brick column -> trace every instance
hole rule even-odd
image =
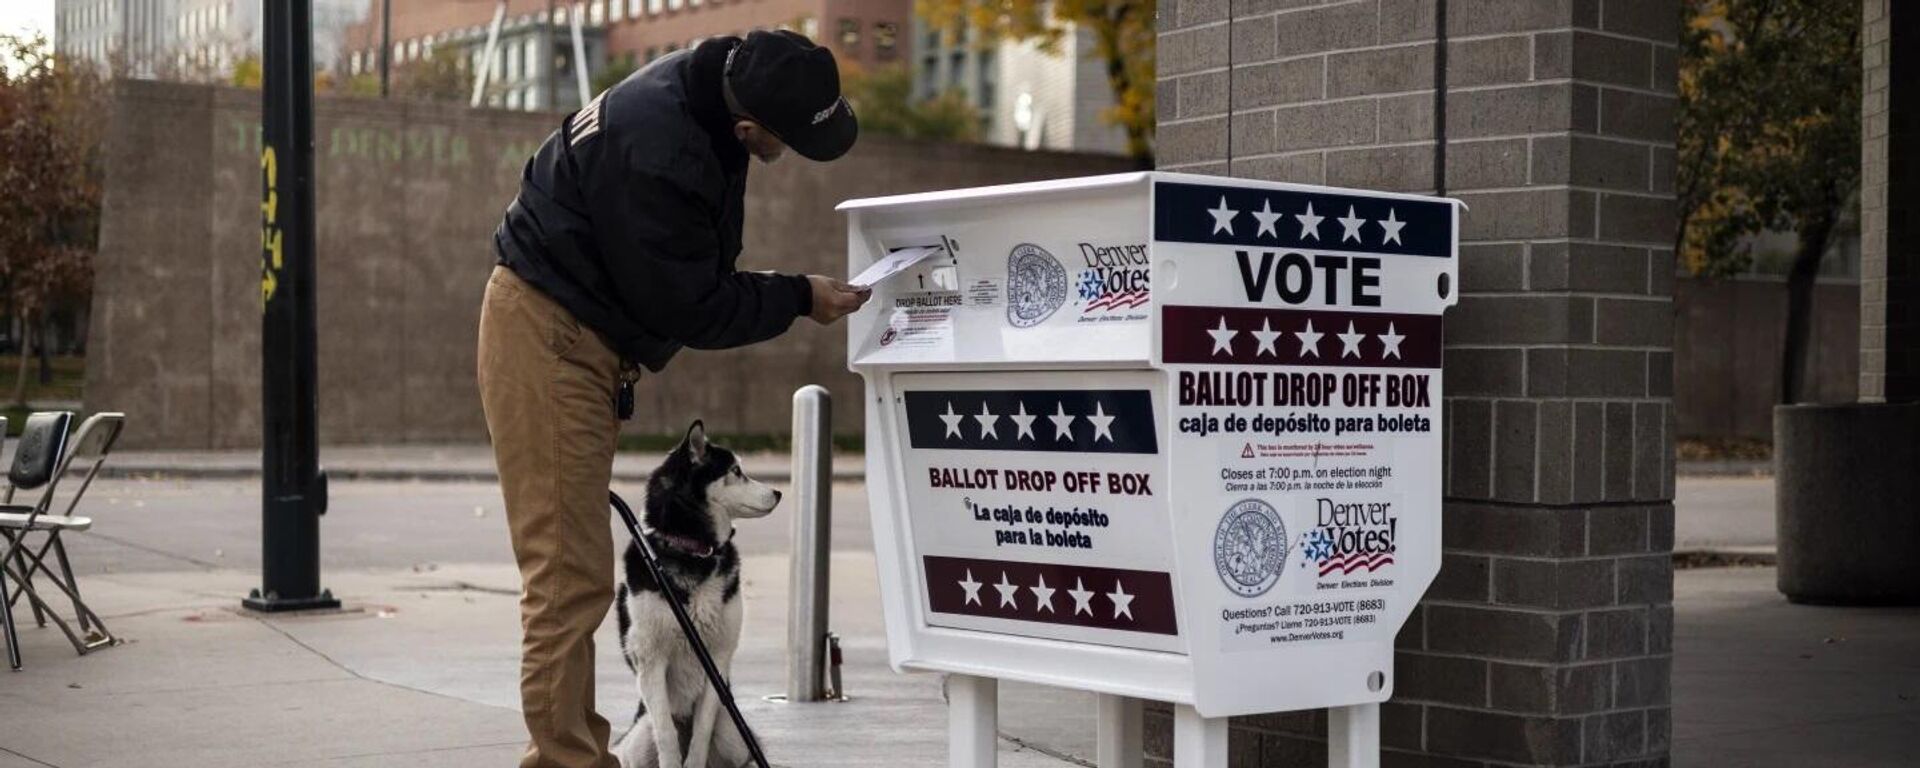
[[[1911,50],[1900,52],[1896,39],[1920,46],[1920,10],[1887,0],[1864,0],[1863,35],[1864,68],[1862,185],[1861,198],[1862,244],[1860,398],[1863,402],[1920,403],[1920,284],[1920,225],[1912,221],[1920,212],[1920,79],[1920,56]]]
[[[1445,117],[1435,121],[1436,0],[1235,0],[1230,24],[1226,0],[1163,0],[1160,9],[1158,152],[1162,169],[1389,190],[1434,192],[1436,168],[1443,168],[1447,194],[1463,199],[1461,303],[1447,318],[1447,472],[1443,571],[1399,639],[1395,699],[1384,707],[1385,765],[1482,766],[1665,765],[1669,749],[1673,499],[1671,414],[1675,67],[1680,15],[1678,0],[1451,0],[1445,4]],[[1231,732],[1234,767],[1311,765],[1324,761],[1324,714],[1308,712],[1237,719]],[[1149,710],[1148,758],[1165,763],[1171,722],[1163,710]]]

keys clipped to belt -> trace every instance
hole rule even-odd
[[[637,368],[624,369],[617,391],[617,415],[619,420],[623,421],[630,420],[634,413],[634,385],[640,376]]]

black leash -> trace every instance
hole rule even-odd
[[[648,539],[643,535],[635,514],[623,499],[610,490],[609,495],[611,504],[619,514],[633,539],[639,546],[645,564],[653,580],[660,588],[675,618],[731,719],[741,735],[755,764],[760,768],[771,768],[761,747],[737,706],[729,686],[715,665],[705,644],[683,605],[683,599],[665,577],[656,560],[656,556]],[[672,713],[663,713],[670,718]]]

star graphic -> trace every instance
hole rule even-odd
[[[982,604],[978,593],[982,584],[973,578],[970,569],[966,571],[965,578],[958,583],[966,592],[965,604]]]
[[[1227,207],[1224,196],[1222,196],[1218,208],[1208,210],[1214,221],[1212,234],[1217,234],[1224,230],[1228,235],[1233,235],[1232,221],[1237,216],[1238,211]]]
[[[990,437],[997,439],[997,434],[995,430],[995,425],[1000,417],[990,412],[987,404],[983,402],[982,411],[979,415],[974,416],[980,427],[980,439],[984,440]]]
[[[1024,411],[1024,402],[1018,402],[1016,414],[1007,417],[1015,422],[1017,430],[1017,438],[1034,439],[1034,434],[1031,427],[1032,423],[1037,416],[1028,414]]]
[[[1256,355],[1271,354],[1277,357],[1276,340],[1283,333],[1271,330],[1269,319],[1263,318],[1261,330],[1250,332],[1255,336],[1258,343],[1258,350]]]
[[[1027,588],[1035,595],[1038,611],[1053,612],[1051,598],[1056,589],[1045,586],[1044,576],[1037,576],[1037,585]]]
[[[1384,231],[1383,243],[1390,242],[1403,245],[1400,235],[1401,229],[1405,226],[1405,222],[1397,221],[1394,209],[1390,208],[1388,217],[1377,222]]]
[[[1075,603],[1074,616],[1084,612],[1089,616],[1093,615],[1090,606],[1091,597],[1096,593],[1085,589],[1080,579],[1076,577],[1076,588],[1068,591]]]
[[[1316,215],[1310,201],[1304,214],[1294,214],[1301,227],[1300,239],[1304,240],[1309,238],[1319,240],[1318,227],[1324,216]]]
[[[1118,618],[1124,615],[1129,619],[1133,619],[1130,609],[1130,604],[1135,596],[1124,592],[1123,586],[1116,580],[1115,592],[1105,594],[1113,604],[1114,608],[1113,618]]]
[[[1387,333],[1377,335],[1383,345],[1383,359],[1388,356],[1401,359],[1400,345],[1406,335],[1396,333],[1394,325],[1391,321]]]
[[[1224,353],[1232,355],[1232,342],[1238,331],[1230,329],[1226,325],[1224,316],[1220,316],[1218,328],[1206,330],[1213,338],[1212,354],[1218,355]]]
[[[1351,320],[1347,332],[1338,334],[1343,346],[1341,357],[1360,357],[1359,346],[1367,334],[1356,333],[1354,324]]]
[[[1076,417],[1065,412],[1063,403],[1057,403],[1056,415],[1047,416],[1054,424],[1056,435],[1056,441],[1070,441],[1074,439],[1072,435],[1072,424]]]
[[[1095,433],[1094,439],[1096,443],[1103,438],[1113,443],[1113,437],[1109,427],[1116,417],[1104,414],[1102,403],[1096,402],[1096,413],[1087,417],[1094,427]]]
[[[946,423],[946,437],[961,437],[959,424],[965,417],[955,413],[951,402],[949,400],[945,414],[940,415],[941,420]]]
[[[1350,206],[1348,216],[1338,218],[1344,229],[1341,239],[1343,243],[1349,240],[1361,241],[1360,230],[1366,220],[1356,216],[1354,207]]]
[[[1277,239],[1278,235],[1275,227],[1276,223],[1284,214],[1271,211],[1269,200],[1263,198],[1263,207],[1261,211],[1252,212],[1258,223],[1257,237],[1262,234],[1271,235]]]
[[[1300,357],[1310,356],[1319,357],[1318,350],[1318,344],[1324,333],[1314,331],[1310,318],[1306,324],[1305,329],[1294,333],[1301,346]]]
[[[1000,598],[999,608],[1011,606],[1018,610],[1017,602],[1015,596],[1018,590],[1018,586],[1011,583],[1008,578],[1007,573],[1003,571],[1001,581],[992,586],[999,592]]]

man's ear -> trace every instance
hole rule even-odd
[[[697,464],[705,461],[707,455],[708,441],[702,420],[695,420],[691,425],[683,442],[682,446],[688,453],[693,462]]]

